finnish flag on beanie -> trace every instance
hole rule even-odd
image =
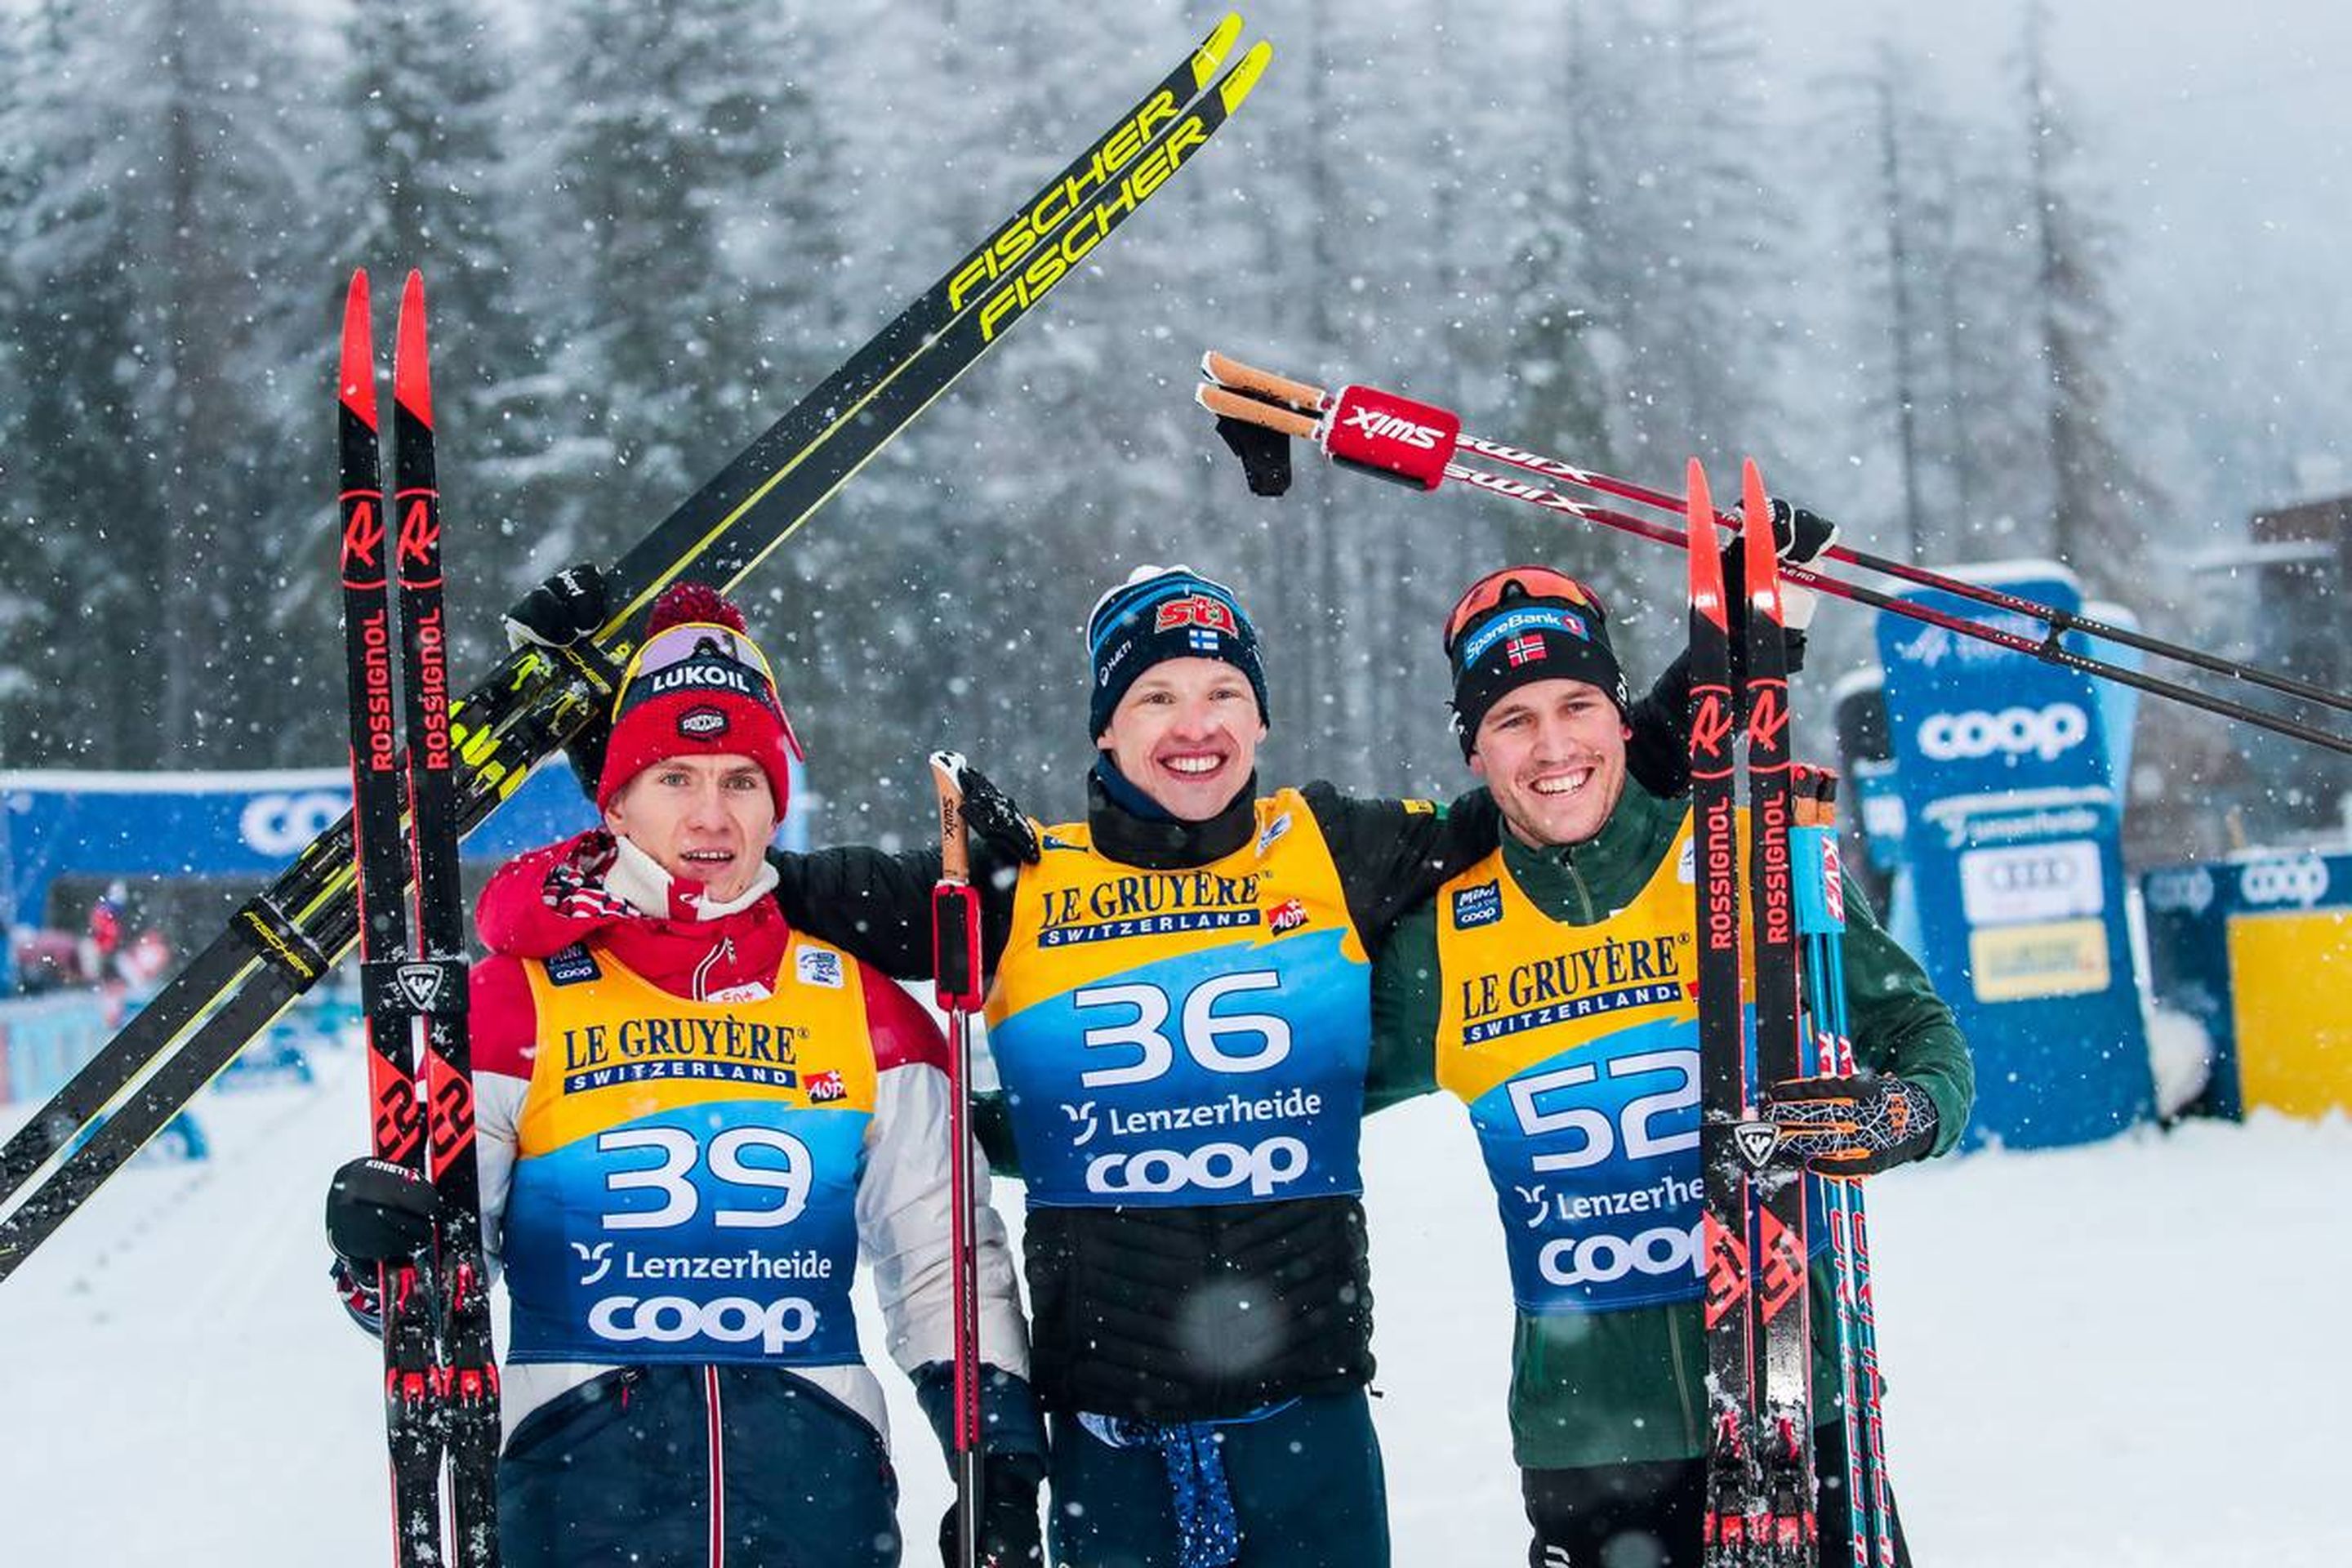
[[[1098,740],[1127,691],[1143,672],[1164,660],[1187,658],[1211,658],[1232,665],[1249,679],[1262,722],[1267,721],[1268,703],[1256,630],[1231,589],[1182,565],[1164,567],[1148,565],[1137,568],[1125,583],[1101,595],[1090,615],[1087,630],[1090,672],[1089,735]]]

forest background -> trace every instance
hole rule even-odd
[[[1638,685],[1680,638],[1679,568],[1669,552],[1466,497],[1423,498],[1311,466],[1286,501],[1252,499],[1188,395],[1204,346],[1326,383],[1360,378],[1461,409],[1473,429],[1664,487],[1694,453],[1729,471],[1743,453],[1865,548],[1934,563],[2055,556],[2165,636],[2296,664],[2295,638],[2261,616],[2242,563],[2249,512],[2341,493],[2347,337],[2344,71],[2352,21],[2308,0],[2210,5],[2018,0],[1953,13],[1850,0],[1276,0],[1249,13],[1278,54],[1260,93],[1203,157],[752,578],[744,594],[808,749],[822,841],[913,837],[928,821],[922,753],[955,743],[1048,817],[1077,809],[1086,745],[1079,629],[1094,595],[1139,563],[1182,561],[1236,584],[1265,631],[1275,730],[1265,776],[1446,795],[1465,783],[1446,731],[1437,623],[1465,581],[1506,560],[1542,558],[1591,578],[1607,595]],[[458,671],[487,668],[501,608],[556,565],[617,555],[955,258],[1214,19],[1176,5],[565,0],[348,7],[320,0],[0,0],[0,766],[162,769],[330,764],[341,757],[331,408],[335,307],[351,268],[427,273]],[[2144,710],[2130,823],[2142,857],[2220,847],[2227,813],[2293,828],[2326,799],[2309,761],[2159,705]],[[1832,605],[1818,622],[1802,735],[1826,755],[1828,680],[1869,657],[1869,616]]]

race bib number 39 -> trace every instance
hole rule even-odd
[[[842,1363],[858,1359],[848,1295],[856,1253],[854,1202],[866,1113],[788,1108],[748,1100],[695,1105],[614,1127],[519,1163],[508,1211],[506,1258],[514,1301],[513,1357],[522,1362]]]

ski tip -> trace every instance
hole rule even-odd
[[[1226,77],[1218,90],[1225,111],[1229,114],[1235,110],[1253,89],[1272,57],[1273,49],[1271,42],[1263,39],[1252,47]]]
[[[1237,12],[1228,12],[1194,50],[1193,68],[1196,91],[1205,88],[1244,26],[1244,17]]]
[[[1760,518],[1767,531],[1770,526],[1770,509],[1759,466],[1752,458],[1743,459],[1742,486],[1743,526]]]
[[[1714,511],[1711,494],[1703,464],[1700,459],[1694,458],[1688,460],[1686,470],[1686,517],[1693,540],[1713,541]]]
[[[1751,607],[1765,614],[1777,626],[1780,620],[1777,560],[1769,502],[1758,465],[1752,458],[1743,461],[1741,531],[1747,591]]]
[[[424,287],[421,272],[412,268],[404,281],[400,306],[394,368],[396,402],[429,427],[432,424]]]
[[[368,280],[364,268],[355,269],[348,287],[343,317],[338,393],[340,402],[373,429],[377,423]]]

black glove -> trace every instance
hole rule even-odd
[[[338,1257],[349,1263],[355,1277],[367,1277],[378,1264],[407,1262],[432,1241],[437,1205],[431,1184],[411,1168],[368,1156],[348,1162],[335,1173],[325,1205],[328,1237]]]
[[[509,647],[566,647],[574,645],[599,628],[608,616],[608,594],[599,568],[584,563],[564,568],[534,587],[502,617]],[[610,731],[606,717],[601,711],[564,745],[565,755],[585,796],[594,801]]]
[[[1243,463],[1250,492],[1269,498],[1285,495],[1293,479],[1289,437],[1255,423],[1221,415],[1215,421],[1216,431]]]
[[[1938,1121],[1934,1103],[1925,1091],[1895,1075],[1864,1072],[1850,1078],[1815,1077],[1785,1080],[1774,1086],[1765,1113],[1781,1133],[1775,1159],[1806,1166],[1821,1175],[1865,1176],[1927,1155],[1934,1142]]]
[[[1833,545],[1838,532],[1837,525],[1825,518],[1780,498],[1769,498],[1775,537],[1776,554],[1784,563],[1809,565]]]
[[[342,1307],[353,1322],[369,1334],[380,1336],[383,1329],[382,1294],[373,1267],[356,1268],[338,1257],[331,1265],[331,1276]]]
[[[978,1562],[985,1568],[1019,1568],[1045,1563],[1038,1504],[1045,1467],[1035,1456],[1024,1455],[986,1456],[982,1464],[982,1493],[978,1512]],[[957,1568],[957,1509],[951,1505],[942,1518],[940,1533],[942,1561],[947,1568]]]
[[[563,568],[539,584],[506,612],[503,621],[510,648],[530,645],[554,647],[568,647],[598,629],[607,618],[607,595],[600,570],[590,563]]]
[[[1020,810],[1013,799],[968,762],[954,753],[936,753],[955,758],[950,768],[963,797],[962,814],[968,829],[978,836],[1001,861],[1034,865],[1041,858],[1042,849],[1036,827]]]

